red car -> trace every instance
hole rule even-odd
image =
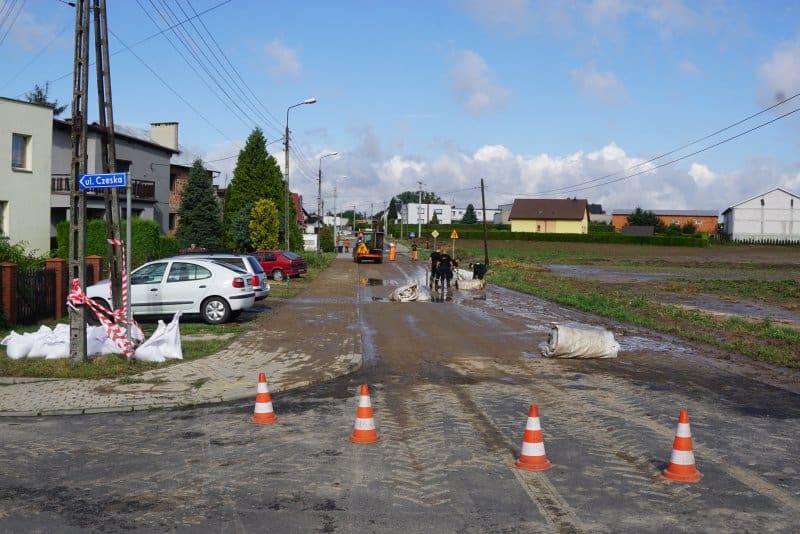
[[[304,258],[292,252],[284,250],[266,250],[264,251],[258,251],[252,254],[258,261],[266,273],[273,278],[273,280],[279,281],[286,277],[297,277],[307,272],[307,265]]]

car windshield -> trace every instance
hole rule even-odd
[[[246,256],[246,259],[251,266],[253,270],[256,274],[261,274],[265,272],[260,264],[257,259],[252,256]]]
[[[228,269],[236,273],[241,275],[245,275],[250,274],[243,269],[234,265],[230,264],[223,260],[211,260],[212,263],[219,265]]]

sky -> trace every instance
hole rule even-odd
[[[518,198],[584,198],[609,212],[624,208],[722,210],[778,186],[800,194],[800,59],[800,3],[792,0],[560,0],[297,1],[237,0],[107,0],[114,123],[147,129],[151,122],[178,122],[180,143],[219,171],[218,184],[232,178],[238,152],[255,127],[263,129],[270,153],[284,166],[283,135],[287,117],[290,130],[290,188],[302,194],[306,210],[316,212],[320,168],[325,212],[337,207],[367,213],[379,211],[392,196],[421,188],[458,207],[481,206],[480,182],[484,179],[487,209]],[[22,99],[36,85],[49,84],[49,99],[71,103],[75,10],[62,0],[0,0],[0,96]],[[90,118],[97,120],[95,82],[92,73],[89,102]],[[313,97],[317,103],[291,107]]]

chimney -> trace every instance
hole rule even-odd
[[[179,123],[175,122],[163,122],[159,123],[151,123],[151,138],[154,142],[170,148],[176,151],[178,150],[178,129]]]

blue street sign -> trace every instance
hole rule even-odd
[[[415,232],[410,232],[410,238],[414,238],[415,236]]]
[[[127,186],[127,173],[107,173],[105,174],[88,174],[80,175],[79,180],[79,186],[80,190],[99,188],[118,188]]]

